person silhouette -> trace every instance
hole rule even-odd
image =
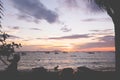
[[[54,66],[54,70],[57,71],[59,66],[58,64],[55,68]]]
[[[8,60],[11,64],[7,67],[7,71],[9,71],[16,72],[17,70],[18,63],[20,59],[20,55],[19,54],[15,54],[14,53],[13,58],[14,59]]]

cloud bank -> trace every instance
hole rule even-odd
[[[76,39],[83,38],[87,38],[92,37],[87,34],[76,34],[74,35],[65,36],[59,37],[55,37],[43,38],[36,38],[39,39],[53,39],[57,40],[62,39]]]
[[[50,23],[53,23],[57,21],[58,19],[58,14],[55,12],[46,8],[40,1],[41,0],[12,0],[13,3],[15,8],[23,15],[20,17],[24,18],[28,18],[28,16],[30,16],[38,20],[45,20]]]
[[[95,48],[106,47],[114,47],[115,45],[114,40],[114,36],[102,36],[104,37],[99,37],[98,40],[100,41],[96,42],[87,43],[83,45],[82,45],[78,46],[80,45],[76,46],[81,49],[91,48]]]

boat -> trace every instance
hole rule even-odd
[[[55,54],[60,54],[57,52],[55,52]]]
[[[26,52],[21,52],[21,55],[24,56],[26,55]]]
[[[89,54],[95,54],[95,52],[86,52]]]
[[[44,53],[48,54],[51,52],[47,51]]]
[[[69,52],[63,51],[63,53],[67,53]]]

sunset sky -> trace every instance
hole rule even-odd
[[[20,51],[24,50],[25,51],[35,51],[52,50],[73,51],[114,51],[114,25],[111,19],[107,14],[105,11],[99,11],[97,10],[92,6],[83,0],[2,0],[4,8],[4,14],[2,22],[2,23],[3,28],[1,29],[12,36],[9,39],[9,41],[13,41],[17,43],[21,43],[23,47],[19,49]]]

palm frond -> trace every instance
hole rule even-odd
[[[4,8],[3,7],[3,3],[2,5],[0,1],[0,7]]]
[[[0,1],[0,7],[3,8],[3,4],[1,0]]]
[[[90,6],[94,6],[98,9],[105,10],[106,10],[106,8],[110,7],[110,0],[88,0],[88,2],[92,5]],[[97,6],[98,7],[96,7],[96,6]]]
[[[1,24],[1,20],[4,15],[3,14],[3,4],[1,0],[0,1],[0,27],[2,27]]]

